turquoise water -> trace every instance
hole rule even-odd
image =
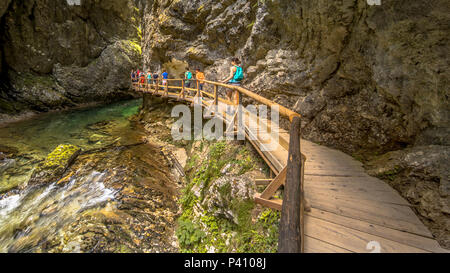
[[[0,153],[1,146],[15,149],[17,153],[11,158],[0,160],[0,193],[21,185],[28,180],[33,168],[60,144],[75,144],[84,150],[92,148],[100,147],[114,140],[124,142],[129,138],[135,140],[137,132],[128,119],[138,112],[139,108],[142,103],[141,99],[137,99],[96,107],[68,111],[43,114],[35,118],[10,124],[0,128]],[[89,126],[101,122],[108,122],[99,131],[97,127]]]

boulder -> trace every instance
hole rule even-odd
[[[37,167],[34,170],[28,182],[28,185],[41,185],[49,183],[56,182],[64,173],[67,169],[73,162],[79,154],[81,150],[79,147],[73,145],[65,144],[60,145],[51,152],[43,162],[39,163]]]
[[[249,211],[250,211],[249,206],[253,206],[253,198],[255,191],[254,183],[252,181],[247,175],[235,176],[229,175],[225,175],[216,180],[209,186],[201,205],[207,212],[219,217],[223,217],[237,224],[239,224],[240,215]]]

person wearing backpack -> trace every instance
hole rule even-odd
[[[150,70],[149,69],[146,76],[147,78],[147,83],[148,85],[152,83],[152,74]]]
[[[191,73],[189,68],[186,68],[185,77],[186,81],[185,79],[185,87],[190,88],[191,82],[190,80],[193,78],[192,73]]]
[[[242,81],[244,77],[243,71],[240,60],[238,58],[234,57],[231,61],[232,66],[230,68],[230,73],[229,77],[223,80],[222,83],[226,83],[231,85],[240,86]],[[231,102],[233,98],[233,94],[235,98],[236,90],[234,93],[233,90],[227,90],[226,95]]]

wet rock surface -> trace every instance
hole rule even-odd
[[[129,92],[129,73],[132,68],[136,68],[140,62],[140,15],[132,0],[81,1],[81,5],[69,5],[67,0],[52,2],[40,0],[31,1],[3,1],[0,7],[1,59],[0,114],[16,114],[28,109],[42,111],[74,106],[81,103],[95,101],[107,101],[131,96]]]

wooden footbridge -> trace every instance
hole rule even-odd
[[[341,253],[394,252],[407,253],[448,252],[440,247],[430,232],[417,217],[408,203],[397,192],[384,182],[365,173],[361,163],[341,152],[300,139],[300,115],[244,88],[211,81],[203,81],[204,91],[200,89],[199,81],[191,80],[197,88],[187,88],[183,79],[169,79],[162,85],[160,81],[132,84],[135,91],[202,106],[210,113],[222,119],[226,126],[226,134],[244,137],[251,143],[270,168],[276,178],[270,179],[256,179],[255,184],[266,186],[265,190],[255,196],[255,202],[267,207],[282,211],[280,227],[279,252],[337,252]],[[269,119],[263,119],[242,107],[243,95],[260,104],[278,107],[279,115],[289,119],[292,129],[288,132]],[[233,101],[221,96],[218,88],[235,90]],[[267,131],[279,133],[271,150],[262,147],[272,141],[275,136]],[[283,200],[273,197],[281,186],[284,186]],[[227,113],[231,105],[236,111]],[[264,125],[270,130],[258,130]]]

